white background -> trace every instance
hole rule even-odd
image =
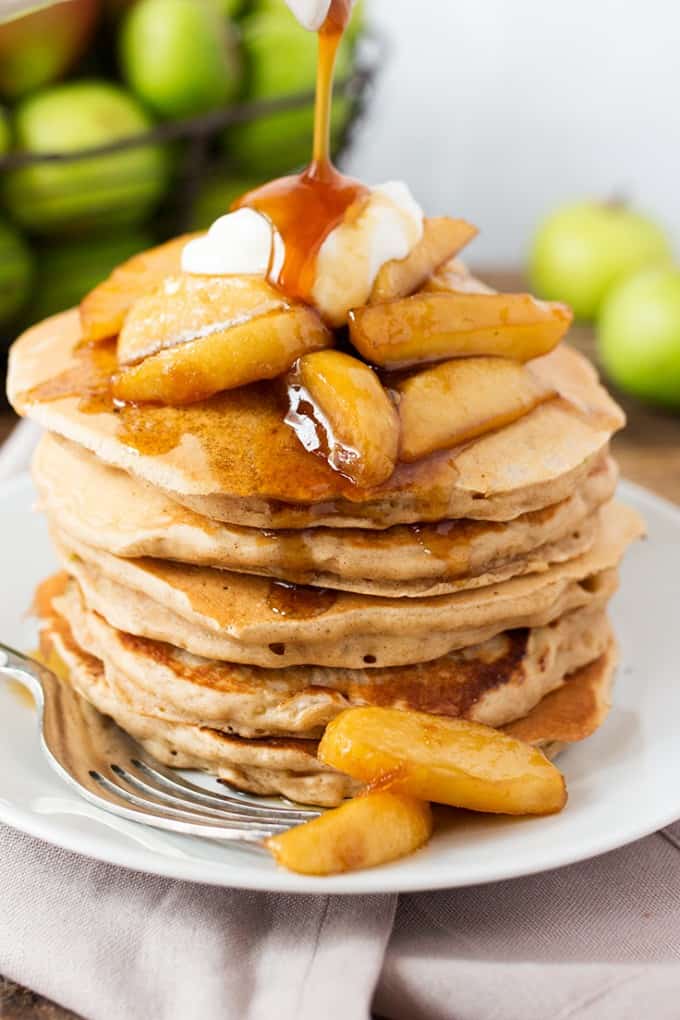
[[[390,57],[381,74],[368,122],[358,137],[348,168],[372,183],[395,177],[406,179],[428,212],[453,212],[474,221],[483,231],[470,250],[471,261],[499,265],[520,263],[538,218],[561,201],[578,196],[627,196],[663,221],[680,248],[680,5],[676,0],[368,0],[372,21],[390,40]]]

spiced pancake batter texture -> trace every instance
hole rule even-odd
[[[625,419],[586,359],[562,342],[572,319],[568,307],[522,294],[498,294],[469,273],[458,256],[477,231],[462,218],[426,217],[404,183],[391,181],[372,188],[339,174],[328,158],[328,121],[334,56],[351,4],[333,0],[319,32],[319,69],[313,161],[307,169],[246,194],[204,234],[182,238],[131,259],[73,309],[29,329],[12,348],[7,389],[14,408],[46,429],[32,465],[35,483],[63,572],[39,592],[43,651],[57,656],[65,681],[169,765],[204,769],[246,790],[329,806],[358,790],[356,782],[316,758],[325,727],[347,707],[379,706],[467,719],[511,732],[553,754],[594,732],[606,716],[617,653],[606,611],[626,548],[643,530],[636,513],[614,501],[617,472],[609,442]]]

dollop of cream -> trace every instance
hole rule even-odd
[[[284,246],[280,234],[265,216],[253,209],[243,208],[219,218],[213,223],[206,235],[191,240],[182,248],[181,267],[184,272],[199,275],[268,275],[274,280],[278,277],[284,260]]]
[[[312,294],[313,302],[330,325],[339,326],[346,323],[350,309],[366,304],[379,270],[386,262],[406,258],[423,236],[423,213],[404,182],[391,181],[372,189],[368,197],[355,213],[351,207],[345,218],[325,239],[318,253],[316,267],[316,278]]]
[[[286,0],[287,5],[302,26],[310,31],[318,31],[325,20],[331,5],[331,0]]]
[[[423,235],[423,213],[404,182],[392,181],[376,187],[349,209],[344,218],[325,238],[317,254],[315,278],[310,301],[329,324],[336,327],[346,324],[350,309],[366,304],[378,273],[385,263],[407,257]],[[285,246],[281,236],[269,219],[253,209],[243,208],[218,219],[203,237],[189,241],[183,249],[181,263],[184,272],[205,275],[261,275],[276,284],[285,258]]]

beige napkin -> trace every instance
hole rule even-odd
[[[372,1009],[387,1020],[636,1020],[676,1020],[680,1015],[680,822],[669,830],[587,863],[520,880],[467,889],[400,897],[297,897],[219,889],[136,874],[76,856],[0,826],[0,972],[92,1020],[368,1020]],[[21,430],[5,457],[5,470],[16,470],[32,445],[35,433]]]
[[[559,1020],[677,1020],[680,1012],[680,824],[666,836],[659,834],[588,863],[520,880],[467,889],[401,897],[395,913],[396,897],[293,897],[223,890],[135,874],[58,850],[7,828],[0,828],[0,971],[92,1020],[368,1020],[371,1008],[389,1020]]]

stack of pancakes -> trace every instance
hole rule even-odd
[[[90,703],[113,718],[166,764],[207,770],[244,789],[324,805],[336,804],[353,789],[350,779],[322,765],[315,756],[316,744],[329,720],[348,706],[379,705],[464,717],[507,730],[552,752],[593,732],[605,717],[616,653],[605,608],[616,587],[618,561],[642,526],[633,512],[613,502],[616,474],[607,446],[624,419],[583,357],[561,346],[535,365],[559,394],[510,425],[398,469],[383,486],[361,490],[302,447],[284,420],[280,391],[275,383],[254,384],[184,407],[106,407],[96,357],[84,364],[76,311],[49,320],[21,337],[12,351],[9,387],[13,406],[48,429],[34,460],[34,478],[65,573],[44,588],[39,602],[45,640],[67,665],[71,681]]]

